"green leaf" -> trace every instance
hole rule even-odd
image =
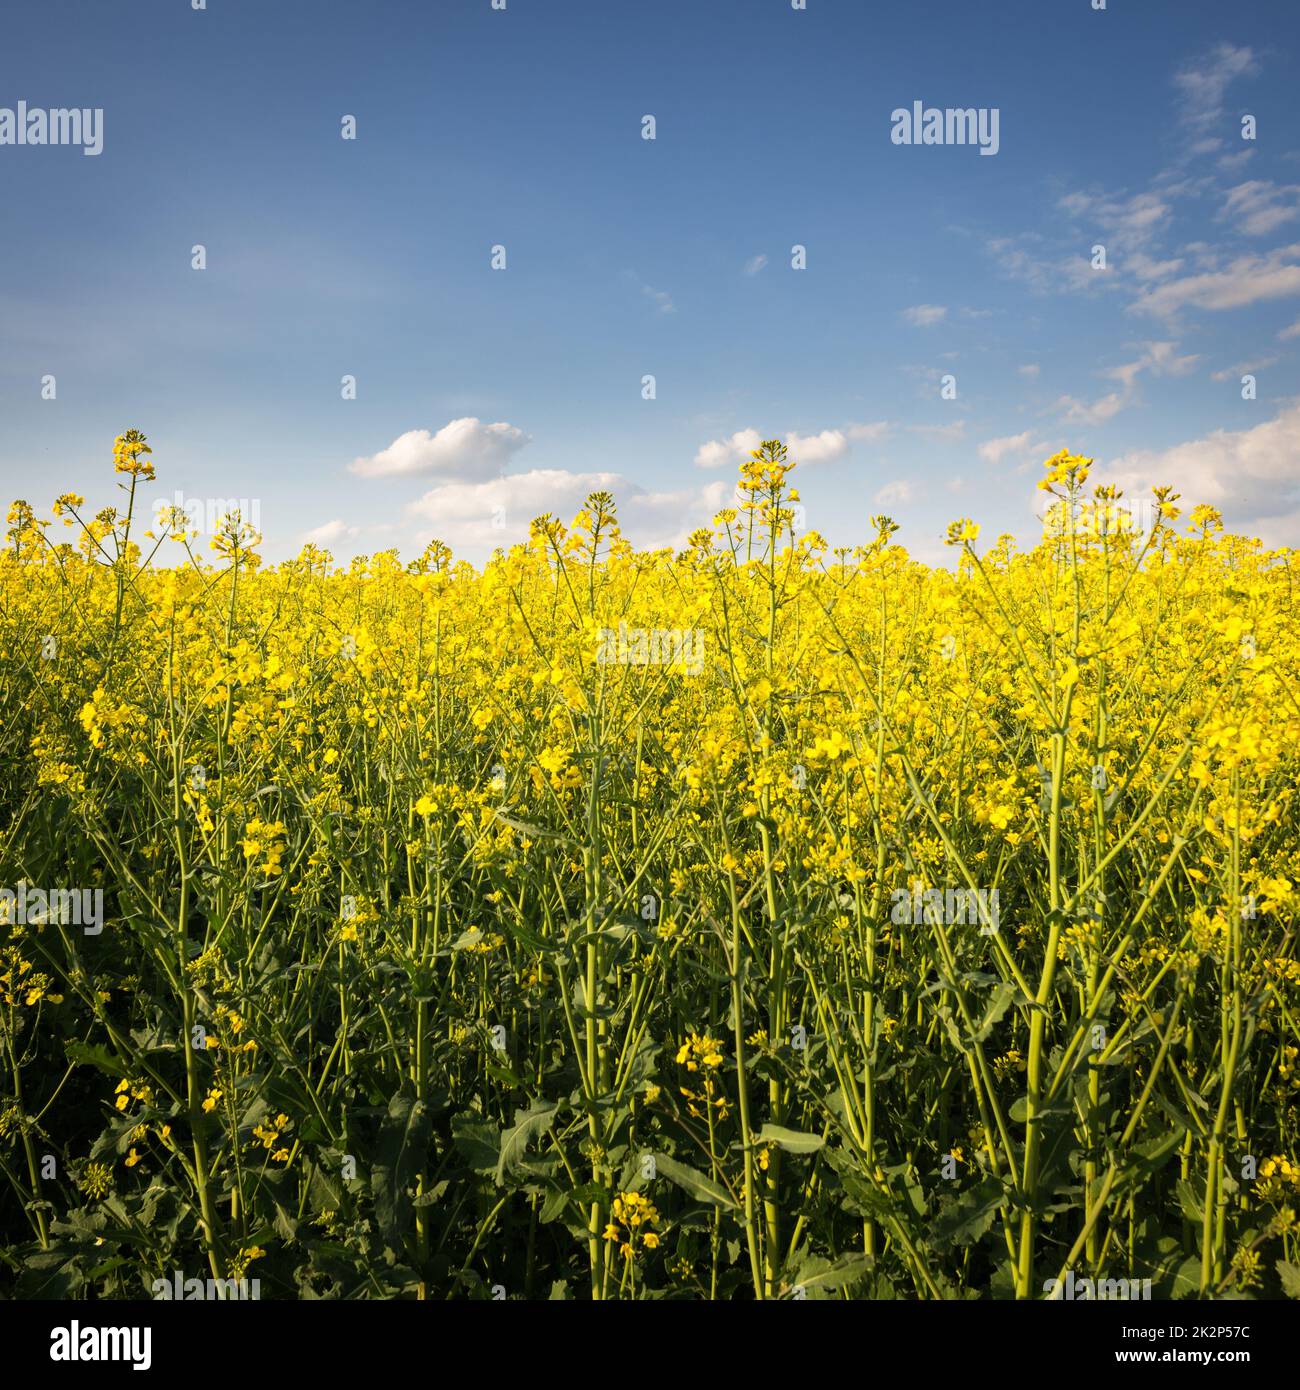
[[[506,919],[501,924],[506,931],[535,953],[542,955],[554,954],[559,950],[557,946],[537,935],[523,925],[520,921],[513,919]]]
[[[513,1175],[523,1163],[528,1143],[531,1139],[549,1130],[553,1123],[558,1109],[558,1102],[537,1100],[526,1110],[515,1110],[515,1125],[503,1131],[496,1170],[496,1181],[498,1185],[503,1184],[507,1175]]]
[[[657,1058],[662,1046],[647,1034],[642,1036],[634,1054],[628,1063],[620,1084],[623,1094],[628,1095],[638,1091],[642,1086],[657,1070]]]
[[[499,1065],[489,1061],[486,1065],[486,1070],[489,1076],[514,1090],[521,1090],[525,1088],[526,1083],[511,1070],[507,1066]]]
[[[88,1044],[76,1041],[68,1041],[65,1046],[65,1053],[70,1061],[95,1066],[113,1076],[123,1077],[131,1075],[129,1067],[122,1063],[101,1044]]]
[[[655,1154],[654,1159],[656,1173],[678,1186],[697,1200],[728,1209],[738,1209],[737,1203],[717,1184],[694,1168],[661,1154]]]
[[[430,1139],[430,1121],[427,1105],[406,1092],[400,1092],[391,1099],[386,1119],[381,1125],[377,1144],[377,1158],[372,1179],[376,1217],[380,1228],[391,1248],[400,1250],[402,1234],[412,1210],[410,1189],[427,1158]]]
[[[1175,1275],[1171,1296],[1175,1299],[1196,1295],[1199,1291],[1201,1274],[1201,1261],[1199,1257],[1189,1257],[1179,1267]]]
[[[804,1291],[841,1288],[858,1280],[865,1274],[869,1264],[869,1257],[861,1252],[852,1252],[832,1261],[819,1257],[813,1257],[802,1265],[793,1282],[793,1287]]]
[[[940,1245],[965,1245],[982,1238],[991,1226],[999,1208],[1007,1198],[1001,1180],[987,1176],[982,1182],[962,1193],[955,1201],[941,1209],[933,1223],[931,1233],[931,1242]]]
[[[808,1133],[796,1131],[770,1124],[764,1124],[759,1136],[761,1142],[774,1143],[784,1151],[796,1154],[809,1154],[820,1150],[825,1144],[824,1137]]]
[[[975,1035],[975,1041],[982,1042],[988,1038],[996,1024],[1000,1022],[1019,993],[1019,987],[1014,982],[1000,982],[993,989],[983,1018]]]
[[[1185,1180],[1181,1180],[1176,1184],[1176,1189],[1180,1207],[1186,1219],[1199,1227],[1203,1221],[1202,1196]]]
[[[1178,1125],[1167,1133],[1134,1146],[1129,1155],[1131,1160],[1120,1173],[1116,1191],[1122,1192],[1142,1184],[1165,1165],[1182,1144],[1186,1131],[1184,1126]]]
[[[474,1119],[472,1115],[459,1115],[453,1120],[452,1129],[454,1146],[469,1168],[476,1173],[489,1174],[495,1171],[500,1150],[500,1135],[496,1127],[489,1123]]]
[[[1278,1260],[1275,1266],[1280,1277],[1284,1291],[1290,1299],[1300,1299],[1300,1266],[1284,1260]]]
[[[579,842],[561,833],[505,814],[499,810],[495,812],[496,818],[518,832],[532,838],[540,838],[554,840],[576,848],[580,848]]]

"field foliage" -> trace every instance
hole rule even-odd
[[[0,1148],[0,1281],[11,1296],[143,1297],[157,1278],[257,1276],[263,1298],[1039,1298],[1054,1277],[1151,1280],[1154,1297],[1297,1294],[1297,809],[1300,556],[1225,533],[1216,513],[1160,492],[1143,532],[1074,455],[1048,460],[1049,533],[1029,551],[955,521],[950,569],[912,561],[883,517],[851,551],[793,532],[792,464],[773,440],[742,468],[737,504],[677,553],[633,551],[602,493],[567,527],[548,516],[480,571],[433,543],[414,564],[383,553],[339,567],[316,548],[274,568],[259,563],[259,538],[233,518],[203,555],[177,515],[149,527],[149,446],[132,431],[114,449],[122,502],[97,514],[66,494],[48,518],[14,503],[0,574]],[[58,890],[102,891],[102,930],[72,920]]]

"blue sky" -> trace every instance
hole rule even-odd
[[[1300,6],[1273,0],[1021,0],[882,4],[853,0],[627,0],[439,0],[435,3],[191,0],[11,0],[0,57],[0,107],[103,107],[103,149],[0,146],[0,488],[42,507],[67,487],[111,501],[111,438],[130,426],[149,434],[160,472],[154,497],[254,501],[270,559],[292,555],[309,536],[342,557],[397,546],[410,559],[435,535],[472,560],[522,536],[540,511],[568,518],[593,487],[614,490],[634,541],[670,545],[728,502],[738,456],[753,437],[791,439],[809,525],[837,545],[864,540],[871,513],[889,511],[916,555],[937,559],[945,522],[964,514],[1032,540],[1040,459],[1064,444],[1134,491],[1165,481],[1271,543],[1300,544]],[[892,143],[891,113],[914,104],[998,110],[999,149]]]

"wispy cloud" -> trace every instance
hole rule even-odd
[[[768,262],[768,258],[766,254],[759,254],[754,256],[745,262],[743,269],[743,273],[748,276],[754,276],[765,267]]]
[[[1225,96],[1228,86],[1238,78],[1252,75],[1258,71],[1258,62],[1251,48],[1223,42],[1177,71],[1173,81],[1180,98],[1180,118],[1184,124],[1198,131],[1208,131],[1222,119]]]
[[[1090,403],[1086,403],[1071,395],[1062,395],[1055,403],[1056,409],[1062,411],[1066,423],[1096,426],[1106,423],[1121,411],[1127,403],[1127,397],[1122,392],[1112,392]]]
[[[937,442],[955,442],[964,439],[967,423],[964,419],[940,426],[932,425],[911,425],[907,427],[908,431]]]
[[[873,443],[881,441],[889,435],[893,427],[890,421],[877,421],[875,422],[851,424],[845,427],[845,432],[851,440],[855,442]]]
[[[1212,380],[1219,382],[1237,380],[1246,375],[1254,375],[1275,365],[1278,360],[1277,356],[1273,356],[1248,361],[1244,361],[1235,365],[1212,373]]]
[[[906,308],[902,312],[902,316],[908,323],[918,327],[927,327],[932,326],[943,321],[947,314],[946,306],[926,304],[921,304]]]
[[[873,499],[874,503],[879,506],[892,505],[909,502],[913,495],[913,486],[908,480],[895,480],[886,484],[877,491]]]
[[[1300,217],[1300,185],[1278,185],[1268,180],[1254,180],[1240,184],[1229,190],[1221,215],[1222,219],[1232,222],[1240,232],[1253,236],[1267,235],[1286,223]]]
[[[643,297],[647,299],[654,305],[656,312],[666,315],[676,313],[676,308],[672,296],[668,291],[659,290],[643,281],[634,271],[625,271],[624,276],[631,284],[635,286]]]
[[[1084,402],[1071,395],[1062,395],[1055,404],[1067,423],[1095,426],[1104,424],[1136,400],[1138,378],[1144,373],[1159,377],[1177,377],[1187,375],[1201,359],[1199,354],[1179,355],[1174,341],[1153,341],[1140,344],[1141,353],[1133,360],[1101,371],[1100,376],[1120,383],[1120,389],[1109,393],[1090,403]]]
[[[1292,244],[1263,254],[1239,256],[1220,268],[1193,275],[1179,277],[1143,291],[1130,307],[1134,311],[1168,318],[1183,309],[1193,307],[1214,311],[1236,309],[1260,302],[1300,294],[1300,244]]]
[[[1167,200],[1154,192],[1145,192],[1126,197],[1097,192],[1077,192],[1062,196],[1058,205],[1077,220],[1091,222],[1104,240],[1108,236],[1130,245],[1143,243],[1152,237],[1170,219],[1171,207]]]

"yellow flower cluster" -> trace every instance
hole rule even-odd
[[[606,1241],[618,1244],[622,1258],[633,1259],[642,1249],[653,1250],[659,1246],[659,1235],[652,1228],[659,1222],[659,1213],[653,1202],[642,1193],[626,1190],[616,1195],[611,1206],[611,1219],[606,1226],[603,1234]]]

